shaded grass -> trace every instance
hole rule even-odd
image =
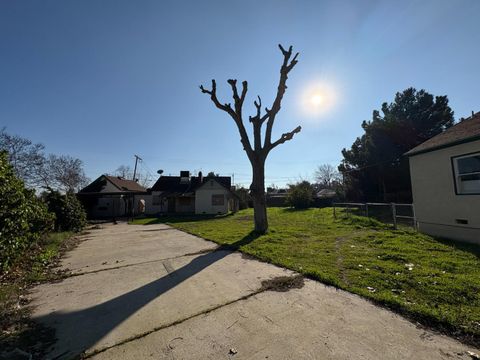
[[[393,309],[426,325],[434,327],[478,346],[480,337],[480,263],[478,246],[436,239],[407,228],[392,230],[389,226],[372,219],[353,215],[349,218],[335,220],[331,208],[295,211],[271,207],[268,211],[270,227],[268,234],[260,236],[252,234],[253,213],[251,209],[241,211],[234,215],[218,217],[172,217],[134,220],[135,224],[167,223],[177,228],[223,245],[235,244],[240,251],[265,261],[297,271],[304,275],[360,295]],[[242,243],[240,239],[251,239]]]

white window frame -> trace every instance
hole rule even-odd
[[[459,160],[471,157],[478,156],[480,157],[480,152],[471,153],[457,156],[451,158],[452,162],[454,180],[455,190],[456,195],[480,195],[480,180],[469,180],[478,184],[476,189],[470,191],[466,190],[462,187],[462,182],[469,181],[461,179],[469,176],[476,175],[480,176],[480,170],[466,173],[460,173],[458,167],[458,162]]]

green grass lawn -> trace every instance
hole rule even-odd
[[[137,224],[167,223],[177,228],[223,245],[228,245],[262,260],[289,268],[310,277],[371,299],[421,322],[460,337],[464,340],[478,344],[480,336],[480,248],[472,245],[437,240],[408,228],[393,230],[386,225],[367,218],[355,216],[335,220],[331,208],[298,211],[271,207],[268,211],[270,228],[266,235],[256,236],[251,233],[253,225],[253,213],[251,209],[241,211],[235,214],[221,217],[166,217],[158,219],[138,219],[133,222]]]

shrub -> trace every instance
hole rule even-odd
[[[35,196],[34,191],[26,189],[23,182],[15,174],[13,168],[8,161],[7,152],[0,152],[0,259],[0,270],[5,270],[32,244],[38,241],[42,235],[52,229],[54,217],[49,213],[45,204]]]
[[[55,223],[55,231],[70,231],[77,232],[83,229],[86,224],[86,214],[82,205],[75,195],[71,193],[61,194],[57,191],[50,190],[45,196],[45,200],[48,206],[49,211],[53,212],[56,216]]]
[[[238,196],[239,200],[239,210],[241,210],[246,209],[250,207],[249,204],[252,200],[251,201],[251,197],[249,194],[249,190],[243,187],[240,187],[235,189],[234,193]]]
[[[287,205],[294,207],[296,209],[303,209],[308,208],[312,205],[314,197],[314,187],[307,181],[303,181],[296,184],[289,185],[289,191],[286,200]]]

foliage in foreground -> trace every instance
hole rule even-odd
[[[270,231],[261,237],[251,233],[252,210],[244,210],[234,215],[215,218],[182,218],[144,219],[135,222],[145,224],[162,221],[175,227],[221,244],[229,244],[260,259],[295,270],[307,276],[363,296],[385,305],[424,323],[444,330],[454,335],[460,335],[468,341],[478,343],[480,335],[480,250],[477,246],[437,240],[407,228],[392,230],[386,225],[369,218],[354,216],[344,219],[334,219],[332,209],[328,208],[297,211],[290,209],[269,208]]]
[[[54,216],[48,212],[46,205],[36,197],[33,191],[25,188],[23,181],[17,178],[12,167],[9,163],[6,152],[0,152],[0,199],[2,199],[0,203],[0,272],[6,269],[19,257],[24,253],[24,251],[37,241],[47,232],[52,229]]]
[[[53,343],[55,339],[53,330],[45,327],[30,320],[29,315],[28,299],[25,295],[29,286],[36,283],[58,279],[63,274],[53,269],[62,252],[75,245],[77,241],[69,231],[61,233],[52,233],[44,236],[31,247],[21,260],[16,262],[14,266],[0,276],[0,350],[8,351],[19,348],[32,354],[35,359],[44,358],[47,350]]]
[[[86,213],[82,205],[75,195],[71,193],[61,194],[56,191],[51,191],[45,194],[45,200],[48,206],[48,210],[55,214],[56,217],[55,222],[55,231],[69,231],[76,232],[80,231],[85,227],[87,222],[86,217]]]

